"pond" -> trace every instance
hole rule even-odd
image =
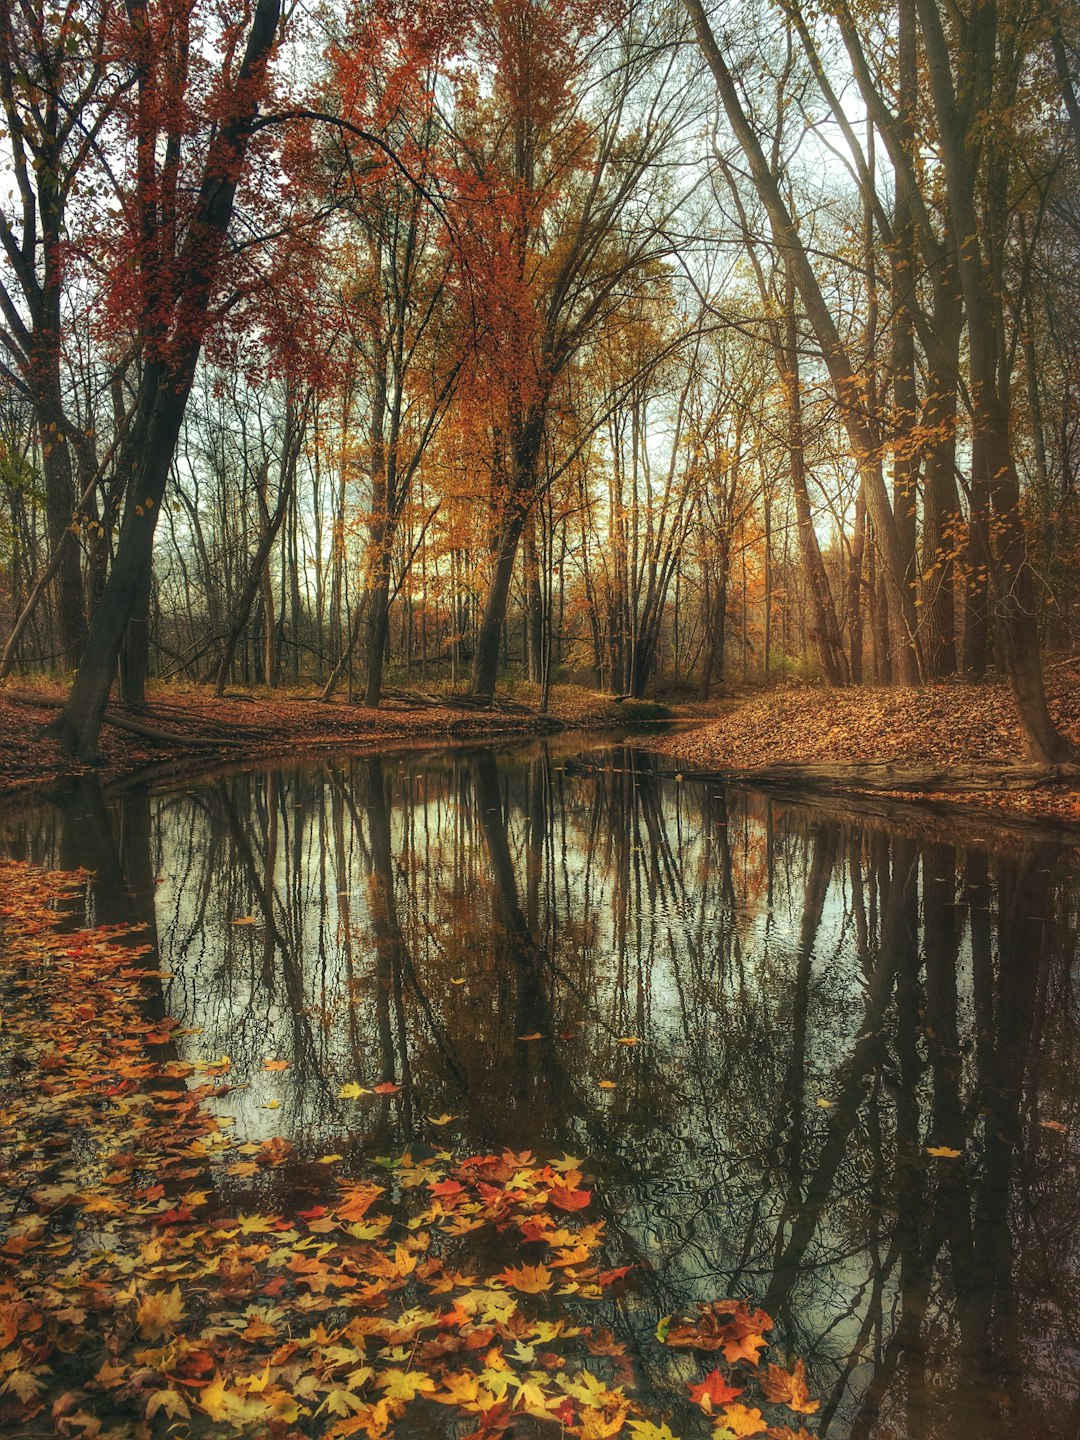
[[[835,1438],[1067,1437],[1080,1433],[1080,999],[1080,862],[1063,835],[917,811],[803,801],[665,776],[649,752],[579,739],[575,742],[303,761],[107,795],[89,779],[58,803],[7,813],[0,824],[9,855],[94,872],[82,903],[91,922],[149,921],[160,953],[160,1010],[182,1022],[174,1040],[180,1059],[227,1057],[251,1083],[216,1102],[243,1138],[287,1137],[293,1158],[266,1178],[278,1206],[302,1201],[314,1161],[329,1149],[351,1160],[432,1145],[584,1156],[613,1248],[634,1271],[625,1288],[605,1303],[605,1322],[632,1342],[640,1382],[677,1421],[686,1396],[648,1343],[661,1318],[720,1295],[748,1296],[770,1313],[789,1352],[806,1357],[821,1410],[810,1428]],[[391,1081],[395,1093],[349,1095]]]

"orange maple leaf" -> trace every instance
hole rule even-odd
[[[761,1389],[766,1398],[772,1402],[784,1404],[797,1413],[810,1414],[817,1412],[819,1402],[810,1400],[806,1380],[805,1362],[799,1358],[790,1373],[777,1364],[769,1364],[761,1379]]]
[[[362,1182],[343,1187],[341,1200],[333,1208],[333,1212],[339,1219],[347,1221],[358,1221],[362,1219],[378,1197],[384,1193],[382,1187]]]
[[[711,1414],[715,1406],[721,1406],[733,1400],[743,1392],[741,1387],[735,1387],[730,1384],[727,1377],[719,1369],[713,1369],[700,1384],[689,1386],[690,1399],[707,1414]]]
[[[523,1265],[519,1267],[507,1267],[495,1277],[523,1293],[536,1294],[545,1292],[551,1288],[552,1278],[550,1270],[544,1265],[531,1266]]]
[[[549,1195],[550,1203],[559,1209],[570,1212],[585,1208],[590,1202],[592,1198],[591,1192],[557,1184],[552,1186]]]

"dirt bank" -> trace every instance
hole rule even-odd
[[[1006,685],[955,682],[917,689],[896,687],[835,690],[803,685],[770,690],[696,727],[651,738],[648,745],[671,757],[673,766],[685,774],[719,774],[789,786],[839,792],[908,795],[1080,822],[1080,767],[1035,767],[1024,764],[1014,707]],[[1050,708],[1062,731],[1080,746],[1080,660],[1053,665],[1046,675]]]
[[[394,693],[376,710],[336,700],[325,704],[308,695],[232,691],[220,700],[198,688],[152,687],[145,712],[112,705],[100,739],[100,764],[88,767],[39,734],[63,698],[60,687],[34,689],[12,686],[0,690],[0,794],[52,786],[93,770],[107,783],[153,766],[199,761],[211,763],[425,740],[437,741],[536,735],[574,728],[601,728],[663,718],[668,712],[658,705],[618,701],[569,686],[555,690],[548,714],[520,702],[502,702],[486,710],[449,697]]]

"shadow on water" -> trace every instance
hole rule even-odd
[[[5,822],[9,854],[94,872],[84,904],[98,923],[137,920],[151,926],[163,978],[153,1007],[180,1020],[176,1051],[190,1059],[227,1055],[250,1084],[225,1100],[243,1138],[286,1135],[297,1158],[277,1179],[295,1195],[323,1150],[372,1156],[422,1143],[588,1155],[613,1254],[637,1263],[638,1282],[608,1306],[607,1323],[642,1343],[663,1316],[719,1294],[753,1295],[776,1319],[790,1352],[807,1356],[823,1404],[817,1431],[841,1439],[1062,1436],[1080,1434],[1080,1208],[1076,1199],[1080,1085],[1077,979],[1080,864],[1061,841],[1037,832],[970,835],[902,811],[890,820],[658,777],[648,756],[623,747],[574,756],[539,747],[360,759],[253,770],[170,792],[131,791],[111,805],[93,780],[80,781],[63,806],[26,812]],[[638,1343],[642,1383],[678,1411],[685,1389],[666,1352]],[[340,1098],[348,1082],[394,1082],[397,1094]]]

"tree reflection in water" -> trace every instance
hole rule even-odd
[[[250,771],[170,793],[131,792],[109,806],[93,782],[82,782],[60,814],[33,811],[7,823],[9,849],[28,858],[94,870],[87,901],[101,921],[135,917],[156,925],[164,980],[161,1006],[192,1032],[175,1042],[187,1058],[227,1055],[252,1084],[227,1098],[240,1135],[289,1137],[298,1158],[277,1180],[298,1189],[322,1150],[377,1154],[428,1143],[587,1155],[615,1254],[637,1260],[638,1278],[605,1319],[643,1342],[662,1316],[718,1294],[749,1294],[775,1316],[792,1353],[806,1355],[823,1399],[819,1433],[840,1437],[1071,1436],[1080,1432],[1080,1269],[1078,1259],[1077,857],[1050,837],[914,816],[854,813],[658,778],[648,756],[621,747],[574,756],[537,748],[371,758]],[[678,1410],[685,1392],[677,1355],[640,1343],[641,1381]],[[338,1099],[347,1081],[396,1083],[397,1094]],[[264,1072],[266,1058],[288,1060],[287,1072]],[[929,1156],[927,1146],[961,1151],[959,1158]]]

